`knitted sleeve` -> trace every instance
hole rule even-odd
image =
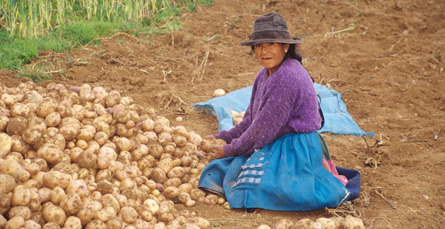
[[[262,106],[255,118],[244,132],[237,138],[232,139],[230,144],[224,145],[224,151],[228,157],[245,155],[253,153],[255,149],[260,149],[269,143],[277,139],[280,131],[287,123],[295,103],[298,99],[298,91],[299,91],[296,79],[288,74],[286,75],[273,76],[275,78],[269,82],[262,93]]]

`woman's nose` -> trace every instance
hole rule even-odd
[[[265,53],[269,52],[270,48],[270,45],[265,44],[264,43],[261,47],[262,52]]]

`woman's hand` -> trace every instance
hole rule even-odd
[[[212,135],[209,135],[202,137],[207,140],[215,140],[215,137]]]
[[[213,144],[209,146],[210,152],[209,154],[214,158],[218,159],[221,158],[227,157],[227,156],[224,151],[222,145],[213,145]]]

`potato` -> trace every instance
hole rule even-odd
[[[119,215],[125,223],[129,223],[130,224],[135,222],[139,215],[137,211],[132,207],[123,207],[120,212]]]
[[[294,228],[310,229],[313,228],[312,226],[314,222],[311,219],[305,218],[300,220],[294,224]]]
[[[12,147],[12,143],[13,143],[11,138],[8,134],[4,133],[0,133],[0,150],[4,150],[5,154],[9,153]]]
[[[89,229],[104,228],[104,229],[106,228],[106,224],[98,219],[90,221],[86,226],[85,229]]]
[[[19,116],[18,117],[10,118],[7,126],[6,127],[6,132],[9,136],[16,135],[20,135],[26,130],[28,125],[28,121],[25,117]]]
[[[120,151],[127,151],[131,150],[132,146],[130,140],[128,138],[124,137],[120,137],[119,139],[118,137],[115,143],[119,150]]]
[[[154,143],[152,142],[157,142],[158,140],[158,135],[153,131],[145,131],[147,132],[143,132],[143,136],[144,135],[148,138],[149,144],[150,142]]]
[[[195,189],[192,190],[190,194],[191,194],[191,198],[194,200],[196,200],[201,197],[205,197],[206,195],[206,193],[200,189],[195,188]]]
[[[84,225],[85,225],[92,220],[96,211],[97,210],[94,210],[92,205],[84,203],[84,205],[79,210],[76,215],[77,218],[81,220],[81,224]]]
[[[191,218],[188,220],[190,224],[191,223],[195,224],[200,228],[210,228],[210,224],[209,221],[201,217],[193,217],[195,218]]]
[[[10,119],[6,116],[0,115],[0,131],[5,131],[6,127],[7,127],[9,120]]]
[[[124,166],[124,171],[127,173],[129,177],[134,178],[135,178],[142,175],[141,171],[138,169],[137,165],[130,165],[125,167]]]
[[[57,145],[50,143],[44,143],[37,151],[37,155],[42,158],[46,160],[48,163],[55,164],[59,163],[62,160],[64,153]]]
[[[158,134],[158,142],[163,146],[164,146],[173,141],[172,135],[168,132],[165,131]]]
[[[48,188],[44,187],[38,190],[39,199],[41,203],[43,203],[47,202],[51,200],[51,194],[52,190]]]
[[[42,227],[42,229],[59,229],[61,228],[57,223],[53,222],[47,222],[49,223],[45,223]]]
[[[39,117],[44,118],[50,114],[50,113],[55,112],[58,105],[58,103],[53,98],[47,97],[46,97],[40,102],[38,107],[37,108],[36,113]]]
[[[140,159],[144,156],[148,154],[149,150],[149,148],[144,144],[140,144],[140,145],[136,147],[137,148],[133,150],[131,154],[132,154],[132,160],[135,161],[139,160]]]
[[[41,225],[33,220],[26,220],[24,226],[24,228],[29,229],[40,229],[41,227]]]
[[[335,222],[332,220],[328,218],[320,217],[322,218],[317,218],[315,222],[316,222],[320,223],[323,227],[325,229],[335,229],[337,228]]]
[[[61,116],[62,118],[73,117],[74,119],[74,112],[75,112],[73,108],[71,103],[69,101],[65,100],[64,100],[60,102],[57,107],[56,110]],[[77,119],[76,117],[75,119]]]
[[[114,208],[115,212],[117,213],[121,210],[119,202],[113,195],[109,194],[105,194],[102,198],[101,203],[103,206],[104,207],[110,206]]]
[[[92,90],[92,91],[94,95],[95,99],[106,99],[108,95],[108,92],[102,87],[94,87]]]
[[[82,229],[82,226],[81,221],[78,217],[74,216],[71,216],[67,218],[64,224],[64,228],[75,229]]]
[[[55,187],[51,192],[51,203],[56,204],[54,205],[59,205],[62,200],[64,199],[65,195],[65,190],[60,187]]]
[[[63,137],[67,140],[72,140],[76,138],[79,135],[80,131],[81,123],[76,119],[72,117],[65,117],[67,118],[63,118],[60,125],[59,126],[59,134],[63,135]]]
[[[181,162],[178,158],[178,160],[174,160],[171,158],[164,158],[159,161],[157,166],[163,170],[166,174],[173,168],[176,166],[178,166],[182,163]],[[182,175],[178,173],[182,172],[178,170],[177,170],[176,172],[172,173],[172,175]]]
[[[94,217],[96,219],[102,220],[100,221],[105,222],[112,218],[116,216],[116,213],[113,207],[109,206],[106,207],[96,212],[96,213]]]
[[[67,194],[62,200],[60,203],[60,207],[68,214],[66,215],[72,215],[78,212],[80,209],[82,205],[82,202],[80,197],[76,194]]]
[[[29,204],[31,200],[31,189],[23,185],[17,185],[14,189],[13,193],[12,194],[11,202],[13,206],[25,206]]]
[[[164,170],[158,167],[154,168],[151,174],[151,177],[155,182],[160,183],[164,183],[167,179],[166,172],[165,174]]]
[[[187,138],[185,136],[178,134],[172,134],[172,139],[175,144],[179,147],[183,147],[186,146],[187,142]]]
[[[114,90],[110,92],[109,93],[107,98],[106,96],[105,103],[107,107],[113,107],[115,105],[119,104],[121,100],[121,96],[119,92]]]
[[[178,197],[180,193],[179,194],[179,189],[177,187],[173,186],[168,186],[170,187],[166,187],[162,193],[164,196],[170,199],[172,199]]]
[[[142,129],[145,131],[153,131],[154,129],[154,121],[152,119],[148,118],[147,119],[141,122],[142,126]]]
[[[169,179],[165,182],[162,184],[166,187],[170,187],[171,186],[176,187],[180,187],[178,186],[182,184],[182,183],[181,179],[177,178],[171,178]]]
[[[40,210],[41,205],[39,193],[37,188],[30,188],[31,195],[31,199],[29,204],[26,206],[33,212],[35,212]]]
[[[210,194],[205,197],[205,201],[204,203],[208,205],[215,205],[218,201],[219,198],[217,198],[219,197],[213,194]]]
[[[189,156],[184,156],[182,157],[181,158],[181,165],[183,166],[190,167],[191,163],[192,165],[193,159]]]
[[[116,152],[110,147],[103,147],[101,148],[100,148],[97,161],[97,165],[99,169],[105,169],[109,167],[111,161],[115,161],[116,160],[118,156]]]
[[[4,193],[6,194],[12,191],[13,191],[14,187],[16,186],[16,182],[13,176],[9,175],[10,174],[0,174],[0,193]],[[1,166],[4,166],[2,165],[4,164],[0,163]],[[3,171],[1,172],[3,173]]]
[[[82,140],[89,141],[95,136],[96,132],[96,128],[92,125],[85,125],[80,128],[80,129],[76,139],[78,140]]]
[[[120,182],[120,184],[119,188],[121,192],[125,190],[132,189],[134,188],[136,184],[134,180],[132,178],[128,177],[124,179]]]
[[[98,144],[102,146],[103,145],[107,142],[108,138],[108,137],[107,133],[106,133],[102,131],[98,131],[94,136],[94,139]]]
[[[178,201],[184,204],[189,200],[191,200],[190,194],[185,192],[181,192],[178,197]]]
[[[170,170],[167,174],[168,177],[171,178],[182,178],[185,174],[184,168],[177,166],[171,169]]]
[[[51,189],[53,189],[56,187],[60,187],[63,189],[65,189],[69,184],[71,180],[71,177],[67,174],[57,171],[49,171],[43,175],[43,184],[47,187]]]
[[[56,223],[60,226],[62,226],[64,224],[66,217],[66,215],[63,209],[57,206],[50,203],[45,203],[47,204],[43,206],[43,215],[44,219],[48,222],[52,222]]]
[[[188,193],[190,194],[193,188],[194,187],[190,184],[188,183],[184,183],[182,184],[178,187],[178,188],[180,192],[181,193],[186,192],[184,193]]]
[[[362,220],[360,218],[354,217],[350,215],[347,215],[344,221],[344,227],[349,229],[364,229],[365,227]]]
[[[143,209],[147,210],[148,211],[154,216],[158,213],[160,209],[158,208],[160,208],[158,204],[155,200],[151,199],[146,199],[143,204]]]
[[[126,123],[131,120],[131,115],[129,111],[127,110],[121,109],[123,110],[118,110],[113,113],[113,117],[117,122],[122,123]]]
[[[29,220],[31,217],[31,211],[28,207],[24,206],[15,206],[10,209],[8,213],[8,218],[10,219],[14,217],[20,216],[21,217],[25,220]]]
[[[121,218],[116,216],[114,217],[113,217],[105,222],[106,226],[107,229],[119,229],[123,228],[123,223]]]
[[[5,224],[5,228],[10,229],[16,229],[23,228],[25,224],[25,222],[24,218],[20,216],[15,216],[17,217],[10,218],[8,222]]]
[[[44,119],[37,116],[32,116],[28,118],[27,128],[36,128],[42,132],[42,133],[48,130],[46,129],[48,128],[44,121]]]
[[[96,163],[97,159],[97,155],[94,153],[88,150],[83,150],[79,155],[77,159],[78,163],[78,164],[81,168],[92,169],[96,167],[97,165]]]
[[[293,226],[293,222],[291,220],[287,219],[282,219],[278,221],[274,226],[275,229],[287,229],[292,227]]]
[[[0,193],[0,215],[4,214],[9,211],[9,210],[11,206],[11,196],[7,194],[3,193]]]
[[[62,119],[60,113],[56,112],[51,112],[53,113],[49,113],[45,118],[45,124],[49,127],[54,127],[58,126],[61,122]]]

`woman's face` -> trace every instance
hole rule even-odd
[[[254,45],[254,51],[257,58],[257,59],[261,65],[269,70],[269,75],[271,75],[278,67],[281,63],[286,53],[289,48],[289,44],[273,43],[260,43],[262,44],[258,44]]]

